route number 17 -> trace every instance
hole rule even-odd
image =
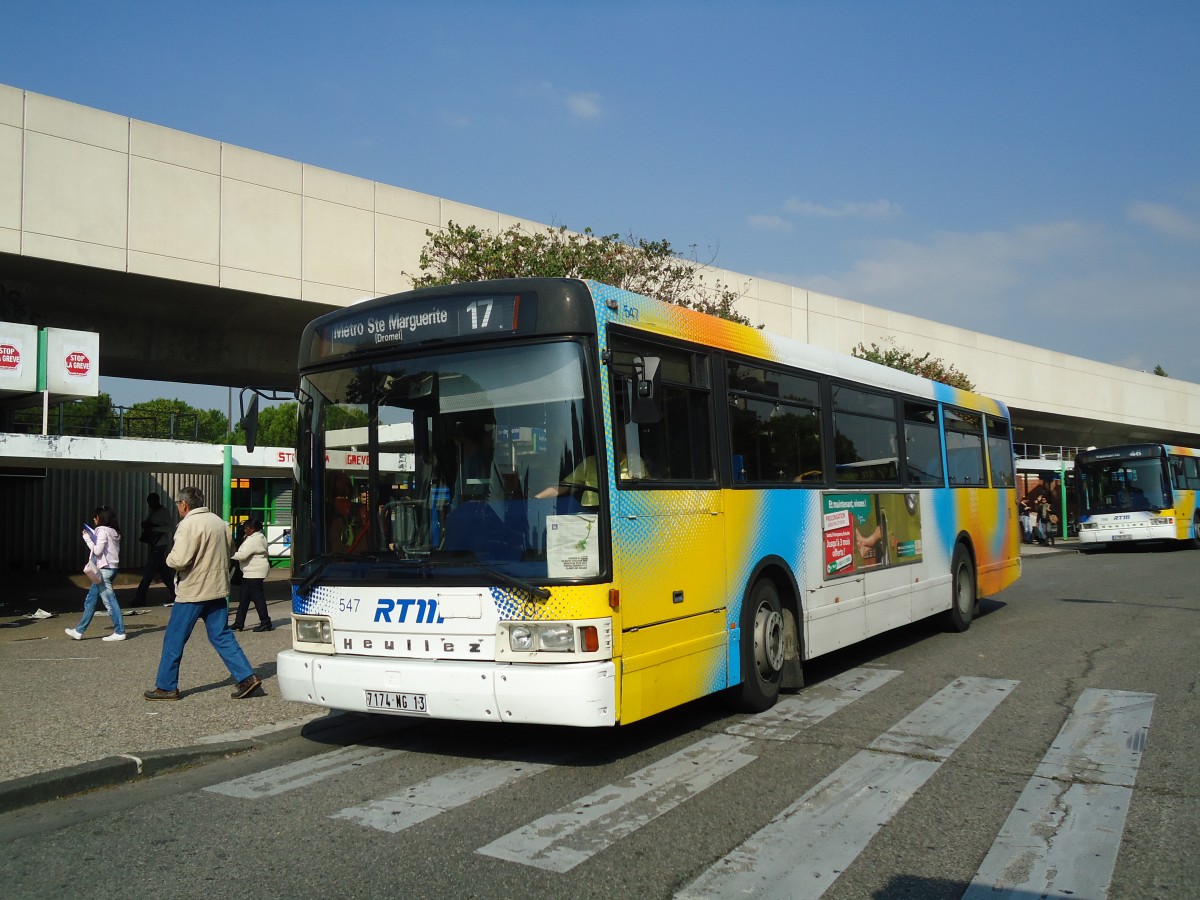
[[[471,302],[467,307],[471,320],[471,330],[484,329],[488,327],[489,322],[492,311],[493,302],[490,298]]]

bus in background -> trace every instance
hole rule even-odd
[[[1112,544],[1151,541],[1186,541],[1200,547],[1200,510],[1197,506],[1197,496],[1200,491],[1200,450],[1162,444],[1131,444],[1083,451],[1077,455],[1075,465],[1080,547],[1085,552],[1105,549]]]
[[[742,710],[760,711],[803,683],[802,662],[925,617],[940,615],[952,630],[968,629],[980,596],[1002,591],[1021,573],[1011,425],[1004,405],[986,397],[590,281],[521,279],[428,288],[357,304],[311,322],[302,338],[293,545],[293,646],[277,657],[283,697],[335,709],[479,721],[604,726],[633,722],[706,695],[724,693]]]

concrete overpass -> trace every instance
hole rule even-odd
[[[316,315],[360,299],[407,290],[428,231],[456,222],[496,230],[515,224],[541,230],[542,224],[254,151],[0,84],[0,320],[100,331],[100,374],[143,379],[291,389],[301,327]],[[928,351],[969,373],[980,391],[1003,399],[1012,409],[1020,443],[1076,446],[1152,439],[1200,446],[1200,385],[1129,370],[725,270],[715,271],[725,283],[748,286],[738,308],[766,329],[838,351],[889,338],[920,353]]]

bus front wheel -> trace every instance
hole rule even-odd
[[[1191,545],[1194,548],[1200,549],[1200,509],[1194,514],[1193,525],[1193,535]]]
[[[950,630],[961,633],[969,629],[972,621],[977,601],[975,573],[971,557],[962,543],[956,545],[952,558],[951,573],[952,606],[946,615],[946,624]]]
[[[785,630],[781,603],[777,586],[767,577],[755,583],[743,608],[741,627],[741,656],[743,680],[738,690],[736,705],[741,711],[760,712],[774,706],[780,691],[785,652]]]

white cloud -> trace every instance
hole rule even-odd
[[[792,197],[784,202],[784,211],[798,215],[819,218],[855,218],[878,219],[899,215],[902,211],[899,205],[883,199],[867,202],[838,202],[831,205],[824,205]]]
[[[1094,246],[1099,237],[1095,230],[1079,223],[1061,222],[1026,226],[1006,232],[995,231],[976,233],[937,233],[924,243],[894,239],[869,244],[869,254],[858,260],[850,271],[836,276],[817,276],[813,287],[870,303],[916,297],[943,297],[948,304],[968,297],[981,298],[993,297],[1026,279],[1028,267],[1065,255],[1073,256]]]
[[[1144,225],[1168,237],[1200,242],[1200,222],[1169,206],[1142,201],[1135,201],[1129,205],[1127,212],[1128,217],[1132,222]]]
[[[1143,248],[1118,233],[1088,222],[1060,221],[987,232],[934,234],[923,240],[892,239],[861,244],[859,256],[841,273],[755,273],[833,296],[1087,358],[1148,371],[1159,363],[1176,378],[1200,383],[1200,369],[1191,329],[1177,326],[1200,297],[1200,282],[1192,254],[1147,257]]]
[[[566,102],[567,108],[574,117],[586,120],[592,120],[600,118],[604,114],[601,95],[593,92],[573,93],[567,95]]]
[[[780,216],[772,214],[758,214],[746,216],[746,223],[753,229],[765,231],[789,232],[794,230],[794,225]]]

